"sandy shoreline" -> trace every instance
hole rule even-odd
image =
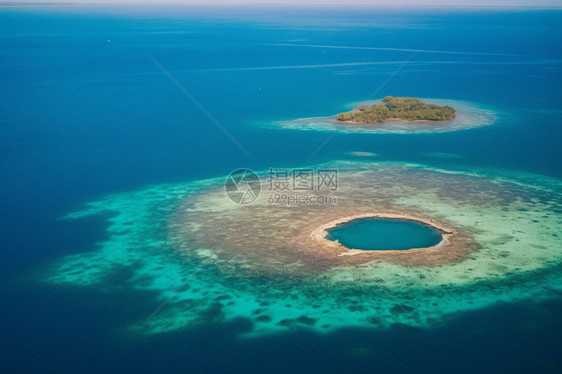
[[[383,126],[394,123],[415,124],[425,124],[438,125],[450,123],[456,119],[458,115],[455,113],[454,119],[438,121],[426,120],[408,120],[397,118],[389,118],[382,122],[367,122],[345,121],[337,120],[336,116],[330,117],[335,123],[340,124],[346,124],[358,126]]]
[[[448,105],[456,108],[456,114],[453,119],[441,121],[415,120],[388,119],[381,123],[365,123],[349,121],[340,121],[336,119],[337,115],[310,117],[276,121],[267,125],[271,126],[294,130],[321,131],[329,132],[334,131],[340,131],[352,133],[390,133],[397,134],[420,133],[437,133],[463,130],[491,125],[496,121],[497,117],[494,110],[484,107],[478,103],[474,103],[466,101],[454,100],[432,99],[424,98],[423,101],[430,101],[439,105]]]

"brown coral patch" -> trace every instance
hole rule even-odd
[[[221,187],[211,188],[189,198],[173,215],[169,225],[170,233],[178,250],[185,255],[197,255],[195,248],[208,249],[206,261],[216,264],[223,271],[244,276],[281,275],[313,275],[337,266],[355,266],[374,261],[383,261],[399,265],[431,267],[460,262],[468,258],[481,247],[474,239],[471,229],[457,225],[423,207],[407,207],[397,202],[403,196],[426,194],[458,205],[469,204],[483,205],[492,203],[496,204],[509,198],[509,194],[498,191],[498,186],[477,178],[471,178],[404,166],[386,166],[371,170],[357,170],[341,173],[341,187],[333,195],[336,204],[298,204],[290,206],[269,204],[265,193],[251,205],[237,205],[228,201]],[[346,220],[369,216],[410,219],[420,221],[435,227],[443,232],[444,241],[434,247],[395,251],[360,251],[347,249],[338,243],[325,239],[325,230],[330,226]]]

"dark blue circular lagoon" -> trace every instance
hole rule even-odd
[[[365,218],[355,219],[338,225],[328,231],[327,239],[337,241],[344,246],[350,249],[369,250],[406,250],[416,248],[432,247],[442,241],[442,235],[441,231],[427,224],[421,222],[410,220],[383,218]]]

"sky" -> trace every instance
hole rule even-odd
[[[118,4],[151,3],[160,4],[164,3],[185,4],[254,4],[272,5],[277,4],[300,5],[318,4],[331,5],[369,5],[416,6],[548,6],[558,7],[562,6],[562,0],[18,0],[0,0],[0,4],[4,2],[16,3],[35,2],[78,3],[113,3]]]

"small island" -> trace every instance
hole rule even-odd
[[[340,122],[350,123],[371,124],[381,124],[387,121],[425,121],[440,122],[454,119],[456,115],[456,110],[450,106],[441,106],[434,104],[427,104],[418,98],[410,97],[397,97],[387,96],[382,99],[382,103],[369,106],[365,105],[360,106],[349,112],[341,113],[336,116],[336,120]]]

